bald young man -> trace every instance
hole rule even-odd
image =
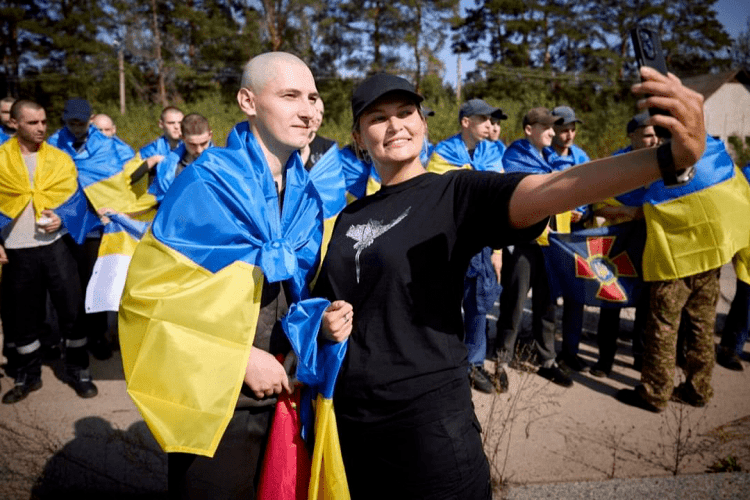
[[[279,322],[292,304],[308,296],[307,288],[314,274],[322,240],[323,204],[297,152],[309,143],[319,95],[312,74],[302,61],[291,54],[275,52],[258,55],[246,64],[236,102],[248,120],[235,126],[229,135],[226,148],[209,148],[178,176],[163,200],[150,231],[139,244],[131,263],[120,312],[120,332],[128,390],[169,459],[169,488],[171,498],[255,498],[262,456],[278,394],[290,390],[291,348]],[[141,345],[160,347],[138,351]]]

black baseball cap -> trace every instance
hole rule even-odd
[[[366,79],[354,90],[351,101],[352,108],[353,120],[356,123],[359,117],[366,108],[385,95],[391,93],[399,93],[406,94],[418,104],[423,101],[423,97],[417,93],[415,89],[411,83],[405,79],[397,76],[384,73],[378,73]]]
[[[65,104],[62,117],[63,121],[66,122],[72,119],[76,119],[83,122],[88,122],[92,112],[91,107],[87,100],[80,98],[73,98],[68,100]]]

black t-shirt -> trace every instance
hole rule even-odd
[[[333,140],[317,135],[310,144],[310,155],[304,166],[308,173],[320,159],[335,143]]]
[[[536,237],[545,226],[546,220],[526,230],[513,230],[508,223],[508,206],[511,195],[524,174],[504,174],[458,170],[442,175],[427,173],[393,186],[384,186],[375,194],[356,201],[339,215],[315,293],[331,300],[343,299],[354,306],[354,327],[335,394],[337,415],[360,421],[376,421],[386,418],[399,405],[466,376],[466,360],[461,313],[463,282],[470,258],[486,246],[499,248]]]

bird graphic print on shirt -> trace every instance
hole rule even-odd
[[[360,264],[359,259],[362,251],[373,243],[375,239],[394,227],[406,217],[412,207],[408,207],[403,213],[390,223],[384,225],[383,222],[371,219],[365,224],[356,225],[350,226],[346,233],[346,236],[356,241],[353,247],[356,251],[355,257],[356,275],[357,284],[360,280]]]

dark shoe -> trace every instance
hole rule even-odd
[[[604,378],[609,377],[611,370],[606,370],[597,363],[591,368],[590,373],[592,376],[600,378]]]
[[[670,400],[676,402],[689,405],[694,407],[701,408],[706,406],[706,401],[696,394],[695,391],[689,388],[683,383],[674,388]]]
[[[86,370],[79,370],[68,374],[68,378],[67,382],[75,391],[78,396],[82,398],[93,398],[98,394],[98,390],[94,383],[92,382],[89,370],[85,369]]]
[[[488,372],[481,366],[472,366],[469,373],[469,378],[471,386],[477,390],[484,393],[490,394],[494,392],[494,385]]]
[[[573,381],[558,365],[554,364],[548,368],[543,366],[538,369],[537,374],[553,382],[554,383],[564,387],[570,387],[573,385]]]
[[[504,393],[509,391],[509,381],[507,373],[505,369],[500,368],[496,370],[496,383],[497,389],[499,393]]]
[[[729,349],[719,347],[716,360],[718,364],[730,370],[737,371],[743,371],[743,366],[740,358],[736,353]]]
[[[590,368],[588,364],[581,357],[577,355],[571,356],[562,355],[557,359],[558,364],[562,367],[566,367],[573,371],[580,372],[588,372]]]
[[[665,408],[660,408],[643,399],[641,395],[636,390],[628,389],[622,389],[616,393],[616,399],[625,404],[655,413],[661,413]]]
[[[14,387],[3,396],[2,403],[7,404],[11,404],[16,403],[24,399],[32,392],[38,390],[42,387],[42,382],[41,378],[29,379],[26,377],[22,377],[21,379],[17,379]]]

